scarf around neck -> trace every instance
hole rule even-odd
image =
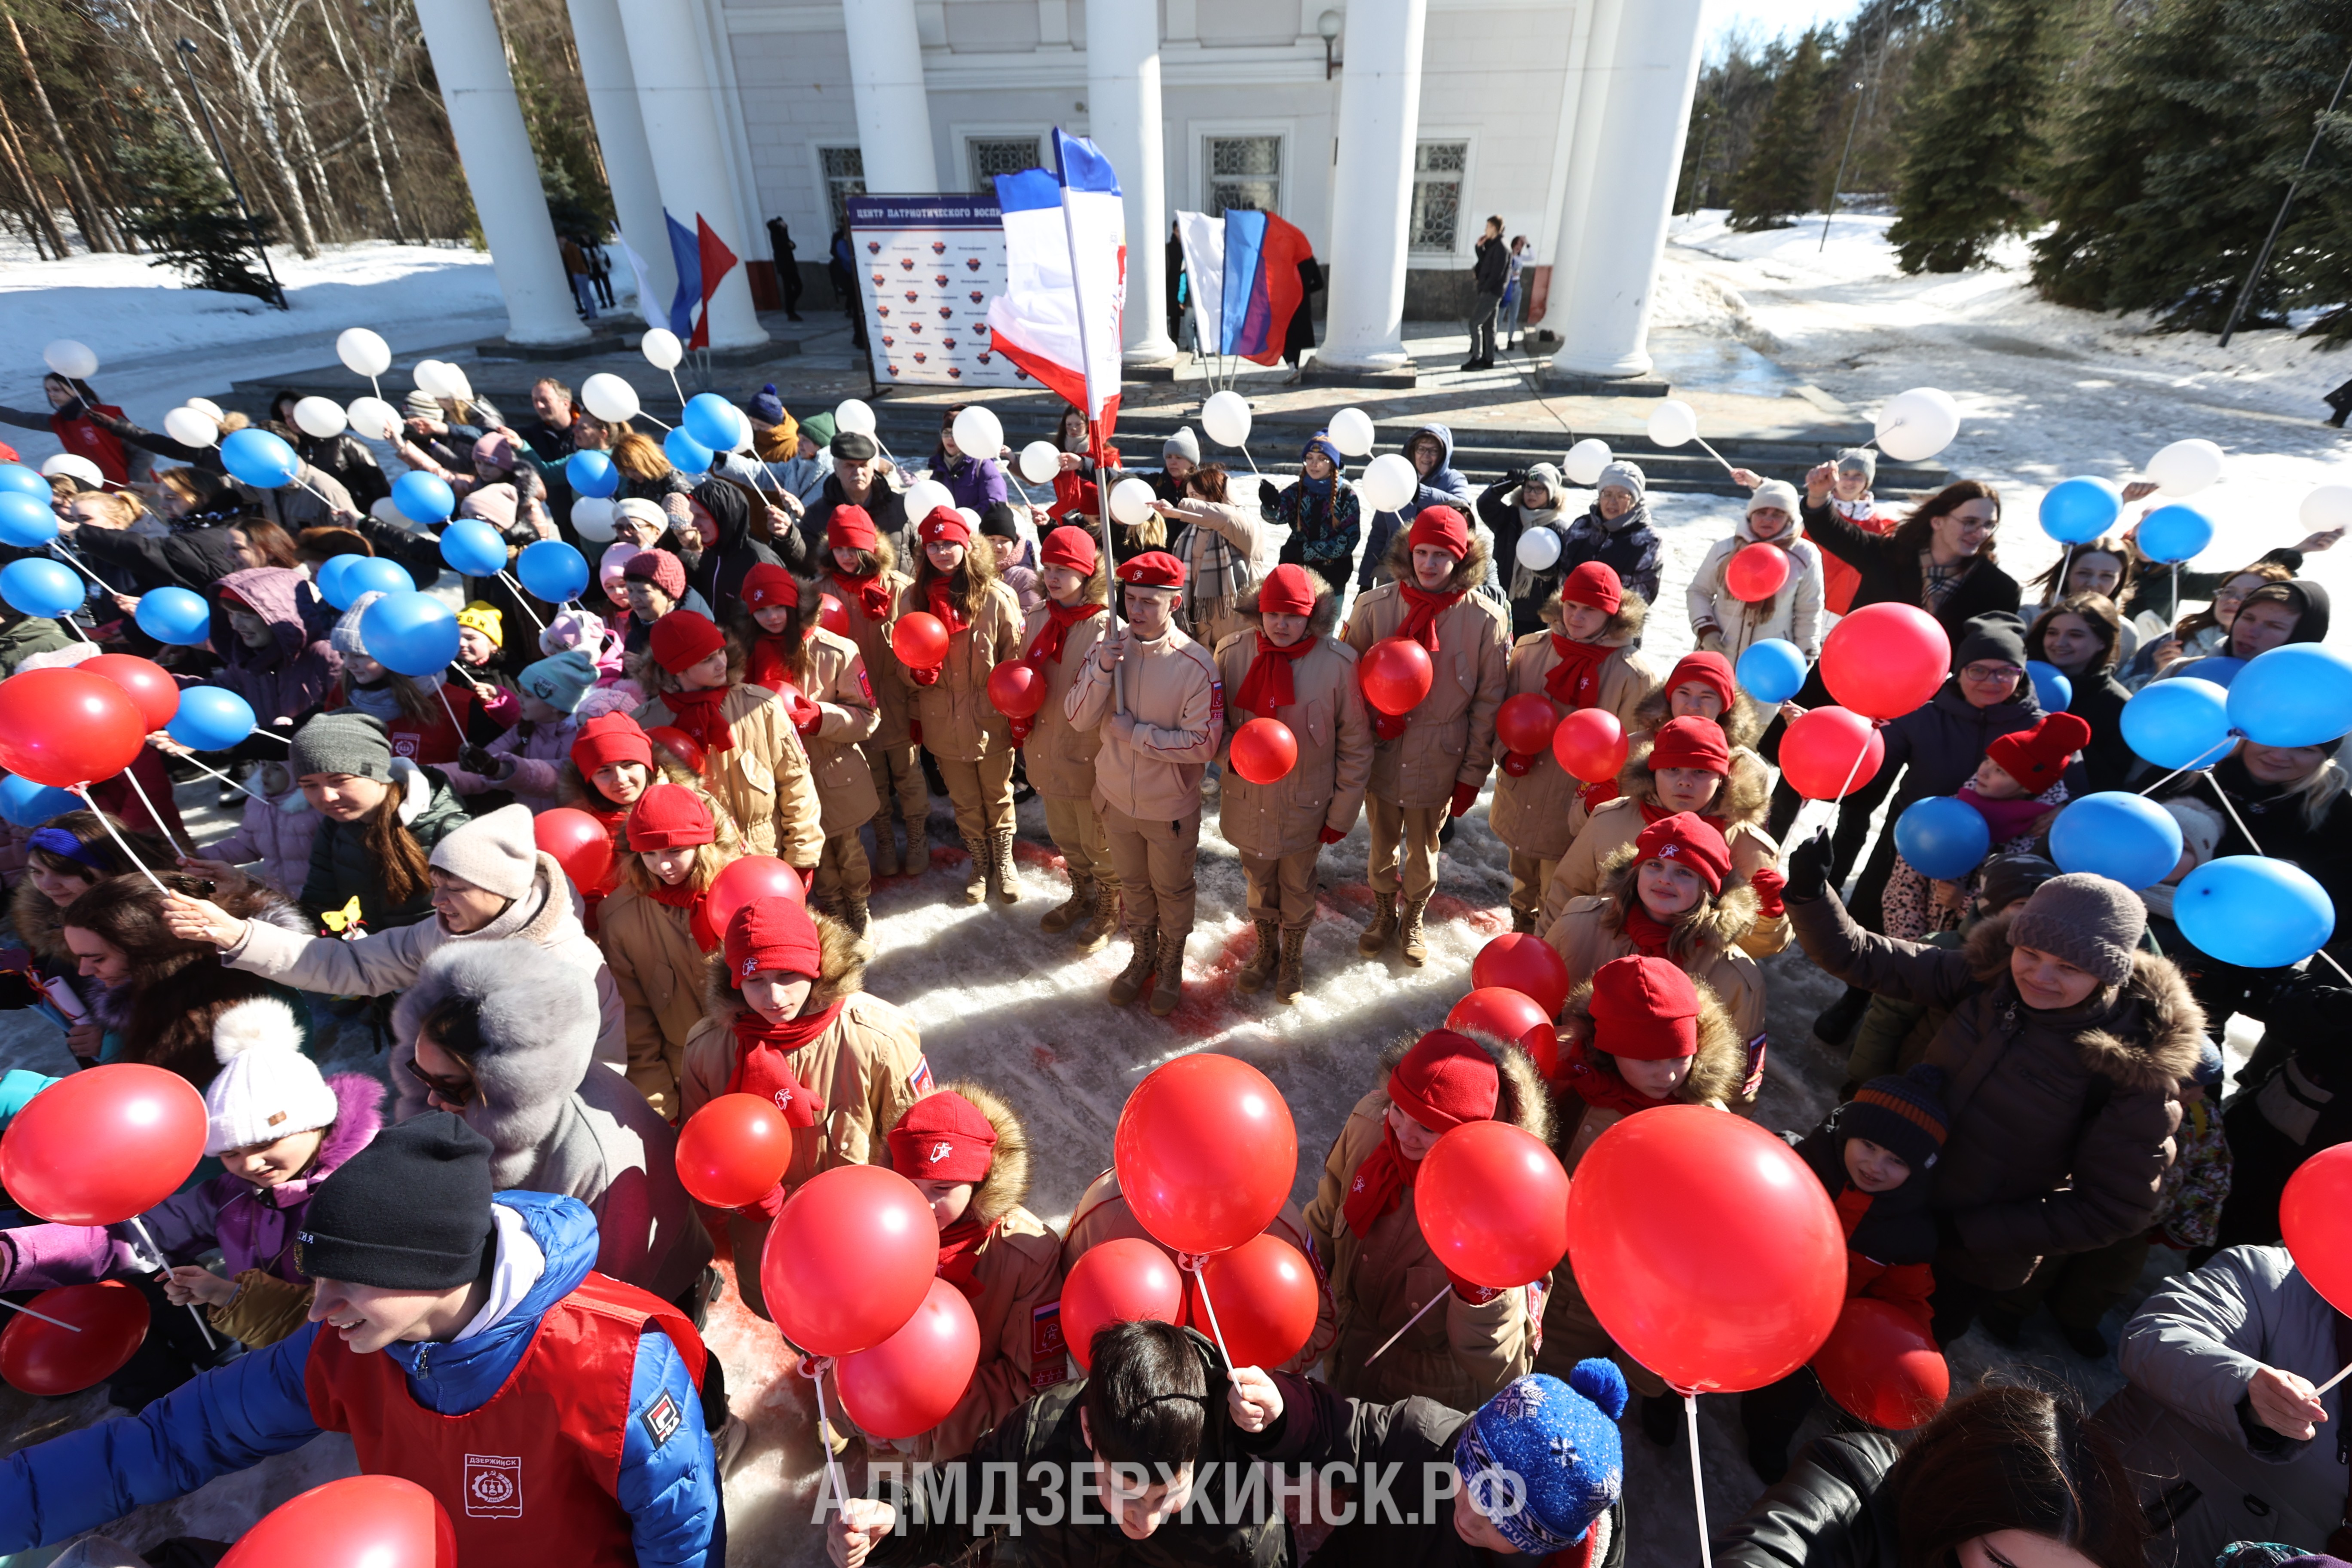
[[[1618,1075],[1604,1070],[1593,1062],[1583,1041],[1572,1042],[1561,1059],[1559,1080],[1563,1087],[1574,1091],[1588,1106],[1630,1114],[1671,1104],[1671,1100],[1644,1095]]]
[[[1550,647],[1559,662],[1545,677],[1545,689],[1552,699],[1573,710],[1596,706],[1600,699],[1600,667],[1619,648],[1609,645],[1575,642],[1554,633],[1549,634]]]
[[[926,584],[926,595],[929,611],[942,623],[950,637],[966,630],[971,623],[955,601],[951,578],[934,576]]]
[[[1411,610],[1398,635],[1413,640],[1433,655],[1439,651],[1439,643],[1435,628],[1436,618],[1465,599],[1467,591],[1430,593],[1400,579],[1399,584],[1402,597]]]
[[[1296,704],[1296,689],[1293,664],[1316,647],[1320,638],[1309,634],[1287,647],[1274,646],[1262,632],[1255,634],[1256,654],[1232,700],[1234,705],[1256,716],[1273,716],[1278,709]]]
[[[1045,605],[1048,616],[1027,648],[1024,658],[1034,661],[1040,660],[1045,664],[1058,664],[1063,657],[1069,631],[1079,623],[1105,611],[1105,606],[1089,602],[1066,606],[1049,599]]]
[[[1373,1225],[1401,1205],[1402,1194],[1414,1185],[1420,1163],[1404,1158],[1392,1130],[1384,1126],[1382,1142],[1358,1168],[1342,1207],[1349,1229],[1360,1240],[1368,1237]]]
[[[856,602],[866,620],[878,624],[890,619],[891,596],[878,569],[863,576],[847,576],[836,571],[832,574],[833,583],[845,598]]]
[[[707,753],[732,750],[736,743],[731,726],[720,708],[731,689],[724,687],[667,692],[661,699],[670,710],[677,727],[702,746]]]
[[[936,1275],[956,1288],[967,1300],[976,1302],[985,1289],[976,1279],[979,1249],[998,1227],[995,1224],[984,1224],[967,1212],[964,1216],[940,1232]]]
[[[751,1093],[776,1105],[791,1127],[814,1129],[822,1120],[825,1109],[820,1095],[800,1082],[789,1060],[791,1054],[817,1039],[837,1016],[843,1005],[839,1000],[817,1015],[796,1017],[774,1026],[748,1005],[731,1024],[738,1047],[736,1062],[728,1082],[728,1093]],[[772,1218],[780,1211],[785,1195],[781,1183],[743,1209]]]
[[[1623,934],[1634,943],[1637,952],[1643,956],[1657,958],[1669,958],[1668,947],[1674,927],[1654,917],[1637,895],[1631,899],[1623,927]]]
[[[691,932],[699,948],[707,953],[719,945],[709,931],[706,913],[707,891],[695,889],[690,880],[675,885],[661,883],[656,878],[656,884],[648,895],[655,903],[667,908],[687,911]]]

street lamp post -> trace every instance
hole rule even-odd
[[[194,41],[184,37],[178,40],[177,48],[184,72],[221,169],[242,214],[274,293],[274,304],[282,310],[290,309],[281,283],[277,279],[251,208],[244,195],[222,142],[192,63],[199,49]]]

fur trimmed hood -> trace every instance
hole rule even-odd
[[[1492,556],[1493,540],[1486,529],[1464,506],[1465,520],[1471,523],[1468,552],[1448,578],[1444,593],[1467,593],[1486,583]],[[1381,563],[1399,585],[1416,583],[1412,562],[1411,528],[1409,524],[1397,528]]]
[[[2086,1068],[2107,1078],[2126,1090],[2168,1091],[2193,1073],[2202,1058],[2208,1018],[2175,963],[2143,949],[2133,953],[2133,973],[2121,986],[2103,994],[2103,1002],[2085,1003],[2073,1038]],[[2010,986],[2011,913],[1988,917],[1969,931],[1963,945],[1974,978],[1990,989]],[[2064,1029],[2063,1018],[2037,1014],[2051,1028]]]
[[[1328,637],[1338,626],[1339,595],[1320,574],[1308,570],[1307,574],[1315,587],[1314,605],[1309,616],[1308,634],[1318,637]],[[1263,617],[1258,605],[1265,584],[1261,580],[1236,605],[1236,613],[1251,622],[1254,629],[1262,629]]]
[[[35,885],[30,876],[21,872],[10,900],[10,923],[16,937],[39,961],[70,970],[77,967],[76,960],[62,940],[62,910]]]
[[[1717,720],[1731,747],[1752,749],[1769,721],[1769,715],[1743,692],[1735,692],[1734,705]],[[1633,730],[1652,735],[1669,720],[1670,690],[1663,685],[1635,710]]]
[[[1772,781],[1762,761],[1748,751],[1734,749],[1729,769],[1710,814],[1721,817],[1727,826],[1763,826],[1769,816]],[[1643,736],[1616,779],[1620,795],[1645,805],[1659,805],[1654,773],[1649,763],[1655,734],[1654,729]]]
[[[1675,921],[1668,944],[1668,956],[1680,967],[1696,974],[1732,951],[1759,920],[1757,894],[1744,883],[1732,883],[1719,895],[1695,907]],[[1608,902],[1600,918],[1602,928],[1613,934],[1621,934],[1636,893],[1634,874],[1639,857],[1636,846],[1627,845],[1613,852],[1601,867],[1601,896]]]
[[[1551,1101],[1537,1067],[1524,1048],[1477,1030],[1454,1030],[1474,1041],[1496,1062],[1500,1079],[1496,1119],[1512,1123],[1549,1144],[1554,1132]],[[1378,1086],[1383,1092],[1394,1068],[1423,1037],[1417,1034],[1400,1037],[1381,1054]]]
[[[1705,980],[1692,978],[1698,1000],[1697,1050],[1689,1073],[1670,1098],[1681,1103],[1737,1105],[1740,1100],[1748,1068],[1748,1052],[1727,1009]],[[1589,977],[1572,991],[1561,1013],[1561,1025],[1587,1042],[1593,1037],[1589,1005],[1594,983]],[[1611,1058],[1597,1050],[1592,1053],[1595,1063],[1606,1067]]]
[[[872,945],[843,923],[820,911],[811,910],[820,943],[820,973],[804,1005],[804,1011],[820,1011],[862,991],[864,969],[873,953]],[[712,1020],[730,1024],[745,1006],[722,948],[709,956],[705,964],[706,1012]]]
[[[1603,646],[1626,647],[1637,642],[1643,632],[1649,611],[1648,602],[1629,587],[1622,590],[1620,609],[1612,615],[1597,641]],[[1555,633],[1565,636],[1559,588],[1556,586],[1545,601],[1540,613],[1545,626]]]
[[[559,804],[601,816],[613,808],[604,796],[590,786],[568,755],[559,765],[556,772],[556,795]],[[652,746],[657,777],[651,782],[673,784],[696,791],[717,813],[724,814],[724,807],[709,795],[702,780],[656,741]]]
[[[968,1212],[984,1225],[993,1225],[1025,1202],[1031,1181],[1031,1150],[1024,1126],[1010,1104],[995,1091],[970,1079],[943,1083],[940,1089],[961,1095],[986,1117],[998,1138],[988,1174],[976,1186]]]

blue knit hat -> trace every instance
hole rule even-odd
[[[785,410],[774,384],[769,383],[751,399],[748,406],[751,416],[769,425],[779,425],[782,423]]]
[[[518,682],[522,693],[538,699],[562,712],[572,713],[599,677],[598,668],[589,655],[576,647],[524,667]]]
[[[1867,1081],[1837,1118],[1840,1139],[1860,1137],[1882,1146],[1917,1173],[1934,1168],[1948,1131],[1949,1113],[1942,1097],[1947,1079],[1941,1068],[1922,1062],[1903,1075],[1885,1075]]]
[[[1308,439],[1301,450],[1301,458],[1318,451],[1340,471],[1344,471],[1347,460],[1330,438],[1328,430],[1320,430]]]
[[[1517,1379],[1479,1409],[1461,1429],[1454,1454],[1465,1500],[1518,1551],[1538,1558],[1583,1542],[1592,1521],[1614,1504],[1622,1493],[1623,1464],[1617,1422],[1626,1408],[1630,1394],[1622,1372],[1608,1359],[1579,1361],[1567,1383],[1540,1373]]]

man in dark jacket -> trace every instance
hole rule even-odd
[[[1452,464],[1454,439],[1449,426],[1433,421],[1416,428],[1402,444],[1401,453],[1414,464],[1418,479],[1415,495],[1402,510],[1374,513],[1358,576],[1359,590],[1367,590],[1389,577],[1384,563],[1391,541],[1398,531],[1408,528],[1423,508],[1433,505],[1448,505],[1475,519],[1475,492],[1467,478]]]
[[[1496,350],[1496,317],[1501,304],[1509,268],[1510,255],[1503,238],[1504,221],[1497,216],[1487,218],[1483,237],[1476,245],[1473,274],[1475,292],[1470,321],[1470,357],[1460,369],[1472,371],[1494,368]]]
[[[167,586],[178,586],[203,595],[221,577],[246,566],[228,527],[212,526],[173,531],[163,536],[146,536],[100,522],[93,500],[88,515],[77,515],[83,508],[70,508],[58,524],[68,544],[102,575],[111,576],[109,567],[127,575],[139,594]]]
[[[772,261],[783,307],[789,320],[796,321],[803,320],[798,311],[798,305],[804,289],[795,258],[796,245],[790,236],[788,226],[779,216],[767,220],[765,226],[769,237]]]
[[[678,552],[690,587],[716,610],[739,599],[743,580],[757,564],[772,564],[805,574],[812,569],[804,558],[787,562],[766,543],[751,536],[753,497],[740,484],[714,477],[705,479],[692,490],[691,502],[698,525],[707,514],[711,532],[688,541],[680,530]]]
[[[829,558],[825,530],[835,509],[846,505],[863,508],[876,533],[890,539],[900,569],[913,570],[902,493],[892,486],[880,461],[880,447],[872,436],[857,432],[841,432],[834,436],[826,447],[834,467],[817,501],[808,506],[799,529],[812,553],[812,561],[821,563]]]

